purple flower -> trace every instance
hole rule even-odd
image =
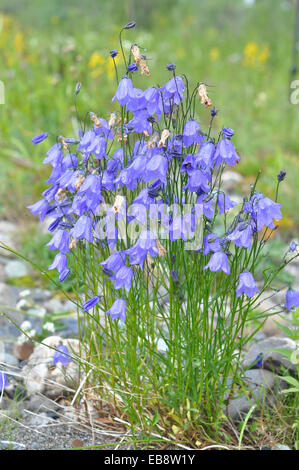
[[[211,272],[217,272],[221,270],[227,274],[230,274],[230,269],[228,263],[228,258],[226,254],[222,252],[215,252],[211,257],[207,265],[203,268],[204,270],[209,268]]]
[[[34,204],[27,206],[31,213],[35,215],[39,215],[41,221],[43,221],[45,218],[47,214],[51,209],[52,208],[49,204],[45,199],[42,199]]]
[[[192,170],[188,172],[188,184],[183,187],[183,191],[187,189],[191,192],[197,192],[199,191],[208,192],[210,189],[207,176],[200,170]]]
[[[144,230],[140,235],[138,240],[135,245],[125,251],[126,254],[129,255],[129,261],[130,265],[135,265],[139,264],[140,268],[142,269],[144,261],[148,253],[149,252],[153,257],[157,256],[158,252],[157,248],[154,234],[148,230]]]
[[[133,271],[130,267],[126,266],[122,266],[116,273],[114,277],[114,286],[116,290],[117,290],[124,287],[128,293],[130,289],[133,277]]]
[[[292,252],[296,251],[297,245],[294,241],[292,242],[291,243],[289,247],[289,251]]]
[[[189,120],[185,125],[183,131],[183,142],[186,147],[187,147],[195,143],[200,144],[202,143],[202,136],[199,134],[200,126],[198,122],[194,120]]]
[[[147,130],[148,134],[152,134],[152,129],[151,125],[149,121],[149,115],[147,110],[145,109],[141,110],[137,110],[136,108],[132,111],[132,104],[136,106],[137,101],[133,100],[132,100],[127,104],[127,109],[131,109],[130,110],[135,113],[134,117],[129,121],[128,126],[133,128],[135,132],[140,133],[141,133]]]
[[[150,181],[156,178],[159,178],[162,182],[166,182],[166,177],[168,169],[168,162],[166,158],[162,155],[160,154],[156,154],[147,162],[145,170],[145,174],[144,181]]]
[[[188,173],[196,168],[196,164],[195,157],[193,154],[189,153],[190,154],[186,154],[186,155],[180,169],[181,172],[188,172]]]
[[[216,166],[221,164],[223,161],[227,164],[232,166],[236,164],[240,159],[240,158],[236,152],[235,148],[232,142],[228,139],[221,139],[218,143],[216,149],[216,151],[214,157],[214,162]]]
[[[239,277],[239,282],[236,291],[236,296],[239,297],[243,294],[245,294],[250,298],[254,296],[255,292],[260,293],[260,291],[257,287],[254,279],[251,273],[246,271],[242,273],[241,273]]]
[[[161,89],[162,92],[163,90],[164,99],[164,103],[165,103],[167,108],[173,103],[177,105],[181,102],[180,101],[184,99],[184,94],[183,96],[184,88],[184,83],[181,77],[177,76],[178,77],[174,77],[165,84]],[[168,111],[168,108],[166,111],[170,112],[170,108]]]
[[[50,163],[53,168],[54,168],[61,165],[63,160],[63,154],[60,143],[55,143],[50,149],[47,153],[46,155],[47,155],[43,162],[43,164],[45,164]]]
[[[264,357],[263,353],[259,353],[253,362],[249,367],[251,369],[258,368],[262,368],[263,364],[263,359]]]
[[[211,142],[203,142],[199,150],[195,156],[195,158],[196,166],[200,168],[198,169],[205,170],[209,170],[213,167],[213,163],[215,152],[215,145]]]
[[[286,293],[285,306],[287,311],[290,311],[299,306],[299,293],[295,290],[291,288],[289,288]]]
[[[212,251],[213,252],[219,252],[221,249],[220,241],[218,237],[212,233],[207,235],[203,238],[203,255],[205,256]]]
[[[125,264],[125,262],[126,258],[125,253],[120,251],[121,252],[115,252],[110,255],[106,260],[100,263],[101,267],[102,265],[103,271],[105,268],[106,272],[108,272],[117,273]],[[114,274],[113,276],[109,276],[111,280],[112,279],[114,278]]]
[[[51,250],[57,249],[63,253],[69,252],[70,251],[69,246],[69,233],[65,230],[59,229],[54,235],[50,241],[50,242],[45,245],[49,247],[50,251]]]
[[[7,379],[6,374],[2,371],[0,371],[0,394],[2,394],[5,387],[9,385],[9,383]]]
[[[214,108],[214,109],[211,110],[211,115],[213,119],[217,114],[218,112],[218,110]]]
[[[146,108],[150,116],[153,116],[156,112],[157,116],[158,120],[159,120],[163,111],[163,108],[161,95],[158,89],[154,87],[148,87],[144,92],[144,97],[146,101]]]
[[[134,98],[133,84],[131,79],[127,77],[125,77],[121,79],[116,92],[115,96],[113,97],[111,102],[114,102],[117,98],[117,100],[121,106],[123,106],[127,104],[131,98]]]
[[[87,311],[93,308],[100,300],[101,299],[97,296],[94,296],[94,297],[88,300],[84,303],[82,307],[84,311]]]
[[[43,133],[42,133],[32,138],[31,142],[36,145],[37,144],[45,140],[48,136],[49,135],[45,132]]]
[[[120,318],[122,322],[125,322],[126,316],[126,301],[122,299],[117,299],[113,304],[110,309],[105,313],[108,315],[110,315],[111,319],[114,320],[118,318]]]
[[[81,239],[83,238],[90,242],[91,243],[93,243],[93,239],[92,228],[93,222],[91,218],[85,215],[82,215],[77,221],[74,227],[70,232],[73,237],[77,239]]]
[[[67,366],[70,361],[71,363],[72,359],[73,358],[69,357],[69,352],[67,347],[63,345],[59,345],[57,348],[57,350],[54,355],[53,360],[53,365],[57,365],[58,362],[61,362],[63,366]]]
[[[266,197],[261,193],[255,193],[252,197],[249,203],[245,204],[244,207],[245,212],[250,213],[255,224],[258,233],[265,225],[274,230],[275,226],[272,219],[279,220],[283,217],[282,216],[280,209],[282,205],[277,203]]]
[[[47,268],[50,270],[57,269],[58,272],[61,273],[67,269],[67,259],[66,255],[62,253],[58,253],[55,257],[53,263]]]
[[[232,233],[227,236],[226,239],[229,240],[234,241],[235,245],[239,247],[244,247],[250,250],[251,246],[251,239],[253,232],[253,230],[251,224],[247,222],[243,222],[237,225],[237,226]]]
[[[220,192],[218,195],[218,197],[217,201],[219,209],[219,213],[222,214],[237,205],[237,203],[231,200],[228,195],[223,194],[225,193]]]

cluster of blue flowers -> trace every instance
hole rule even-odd
[[[113,284],[116,291],[122,290],[124,298],[131,288],[134,275],[133,267],[138,266],[141,270],[148,256],[159,257],[160,237],[144,223],[147,215],[164,226],[163,237],[167,243],[178,240],[188,241],[188,232],[195,230],[195,218],[199,207],[204,221],[202,242],[196,249],[199,257],[205,257],[205,271],[230,273],[229,248],[231,244],[246,250],[251,250],[252,241],[263,228],[275,229],[275,222],[281,219],[281,205],[260,193],[254,190],[221,238],[209,228],[217,213],[224,214],[237,206],[220,188],[221,174],[226,165],[235,165],[241,160],[232,141],[234,130],[224,127],[217,138],[210,137],[210,130],[205,134],[191,113],[198,95],[206,108],[211,104],[203,84],[198,84],[191,96],[186,79],[175,74],[175,64],[169,64],[166,68],[174,74],[163,87],[151,86],[144,90],[133,87],[132,74],[138,67],[133,62],[119,83],[111,103],[119,102],[121,112],[112,112],[109,121],[90,112],[91,128],[79,132],[77,139],[60,137],[48,151],[43,163],[52,165],[52,172],[46,183],[49,187],[43,192],[43,199],[30,206],[29,210],[43,221],[46,216],[53,219],[48,229],[54,235],[47,245],[49,249],[58,251],[49,269],[57,269],[61,283],[69,276],[68,256],[78,243],[89,243],[97,247],[106,244],[112,253],[106,260],[99,262],[99,267]],[[118,249],[119,230],[114,226],[122,221],[128,226],[133,223],[145,224],[136,242],[122,249]],[[244,294],[250,298],[259,292],[251,272],[240,272],[236,293],[237,298]],[[125,321],[128,301],[118,297],[106,313],[112,318]],[[175,204],[192,204],[189,213],[182,215],[158,210],[160,206]],[[299,294],[288,291],[286,307],[299,305]],[[102,298],[97,295],[83,303],[83,310],[91,310]],[[37,144],[49,137],[45,132],[32,139],[33,144]],[[127,202],[124,197],[131,199],[130,216],[126,214]],[[211,125],[217,113],[216,109],[211,110]],[[112,50],[110,56],[115,57],[118,51]],[[285,175],[279,175],[278,182],[282,181]],[[112,220],[113,231],[109,229]],[[110,206],[103,210],[106,203]]]

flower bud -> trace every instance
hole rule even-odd
[[[114,49],[110,51],[110,55],[113,59],[114,58],[118,55],[118,51],[115,49]]]
[[[174,71],[176,68],[176,64],[172,62],[173,63],[168,63],[170,64],[166,65],[166,69],[170,71]]]
[[[135,27],[136,23],[135,21],[133,21],[129,22],[125,27],[124,25],[123,29],[131,29]]]
[[[79,93],[82,85],[81,82],[78,82],[76,85],[75,92],[76,97]]]
[[[286,172],[282,170],[277,176],[278,182],[282,182],[285,178],[286,174]]]

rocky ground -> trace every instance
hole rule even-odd
[[[53,366],[54,350],[41,345],[34,346],[25,339],[21,340],[19,330],[0,313],[0,371],[5,371],[10,383],[0,400],[0,449],[41,449],[74,448],[101,445],[107,448],[117,448],[126,437],[126,431],[122,424],[108,425],[103,414],[94,410],[91,403],[82,403],[76,407],[64,398],[66,390],[71,395],[75,394],[78,369],[74,360],[65,367],[60,364]],[[10,316],[11,320],[19,325],[29,321],[30,325],[25,323],[28,332],[34,330],[41,334],[45,315],[54,312],[68,312],[72,314],[64,319],[64,328],[57,333],[48,324],[48,338],[44,341],[55,348],[60,344],[65,344],[75,355],[78,350],[78,335],[77,320],[73,302],[56,298],[54,292],[38,288],[28,289],[13,286],[9,283],[10,279],[24,276],[29,273],[28,265],[5,250],[0,250],[0,311]],[[296,346],[295,342],[283,336],[275,321],[284,322],[277,314],[269,319],[249,349],[244,355],[243,364],[247,383],[252,395],[260,401],[266,399],[270,405],[287,385],[279,377],[284,367],[292,372],[295,366],[278,353],[272,351],[273,348],[286,348],[294,350]],[[248,412],[255,400],[243,396],[232,396],[224,412],[233,420],[238,420]],[[15,236],[18,227],[3,219],[0,223],[0,240],[13,248],[17,247]],[[284,303],[285,291],[265,299],[263,310],[275,311],[278,305]],[[299,280],[299,264],[293,263],[288,270]],[[261,352],[263,356],[262,365],[250,366]],[[160,342],[161,351],[165,346]]]

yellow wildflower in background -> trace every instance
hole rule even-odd
[[[210,60],[213,61],[217,61],[220,55],[220,52],[218,48],[215,47],[211,49],[209,54],[210,56]]]
[[[19,32],[15,35],[14,40],[14,48],[20,55],[24,50],[24,36],[22,32]]]
[[[244,58],[243,59],[243,66],[257,69],[263,67],[267,61],[270,55],[270,51],[267,45],[259,46],[255,41],[250,41],[245,47],[243,54]]]
[[[88,67],[92,69],[95,69],[98,65],[102,65],[105,63],[105,59],[100,53],[96,52],[94,52],[91,56],[89,60]]]
[[[12,23],[13,25],[13,20],[12,16],[8,15],[0,14],[0,33],[6,32],[11,29]]]
[[[94,78],[96,78],[103,74],[104,73],[104,69],[102,68],[98,68],[96,69],[91,72],[91,76]]]
[[[185,51],[182,47],[179,47],[176,52],[178,58],[184,58],[186,54]]]
[[[107,74],[109,80],[114,80],[115,78],[115,70],[113,61],[112,57],[109,56],[107,60],[106,68]],[[120,61],[121,63],[121,57],[119,53],[114,59],[116,66]]]
[[[268,46],[266,45],[264,45],[260,50],[259,52],[258,59],[261,64],[265,64],[267,61],[270,55],[270,51]]]

